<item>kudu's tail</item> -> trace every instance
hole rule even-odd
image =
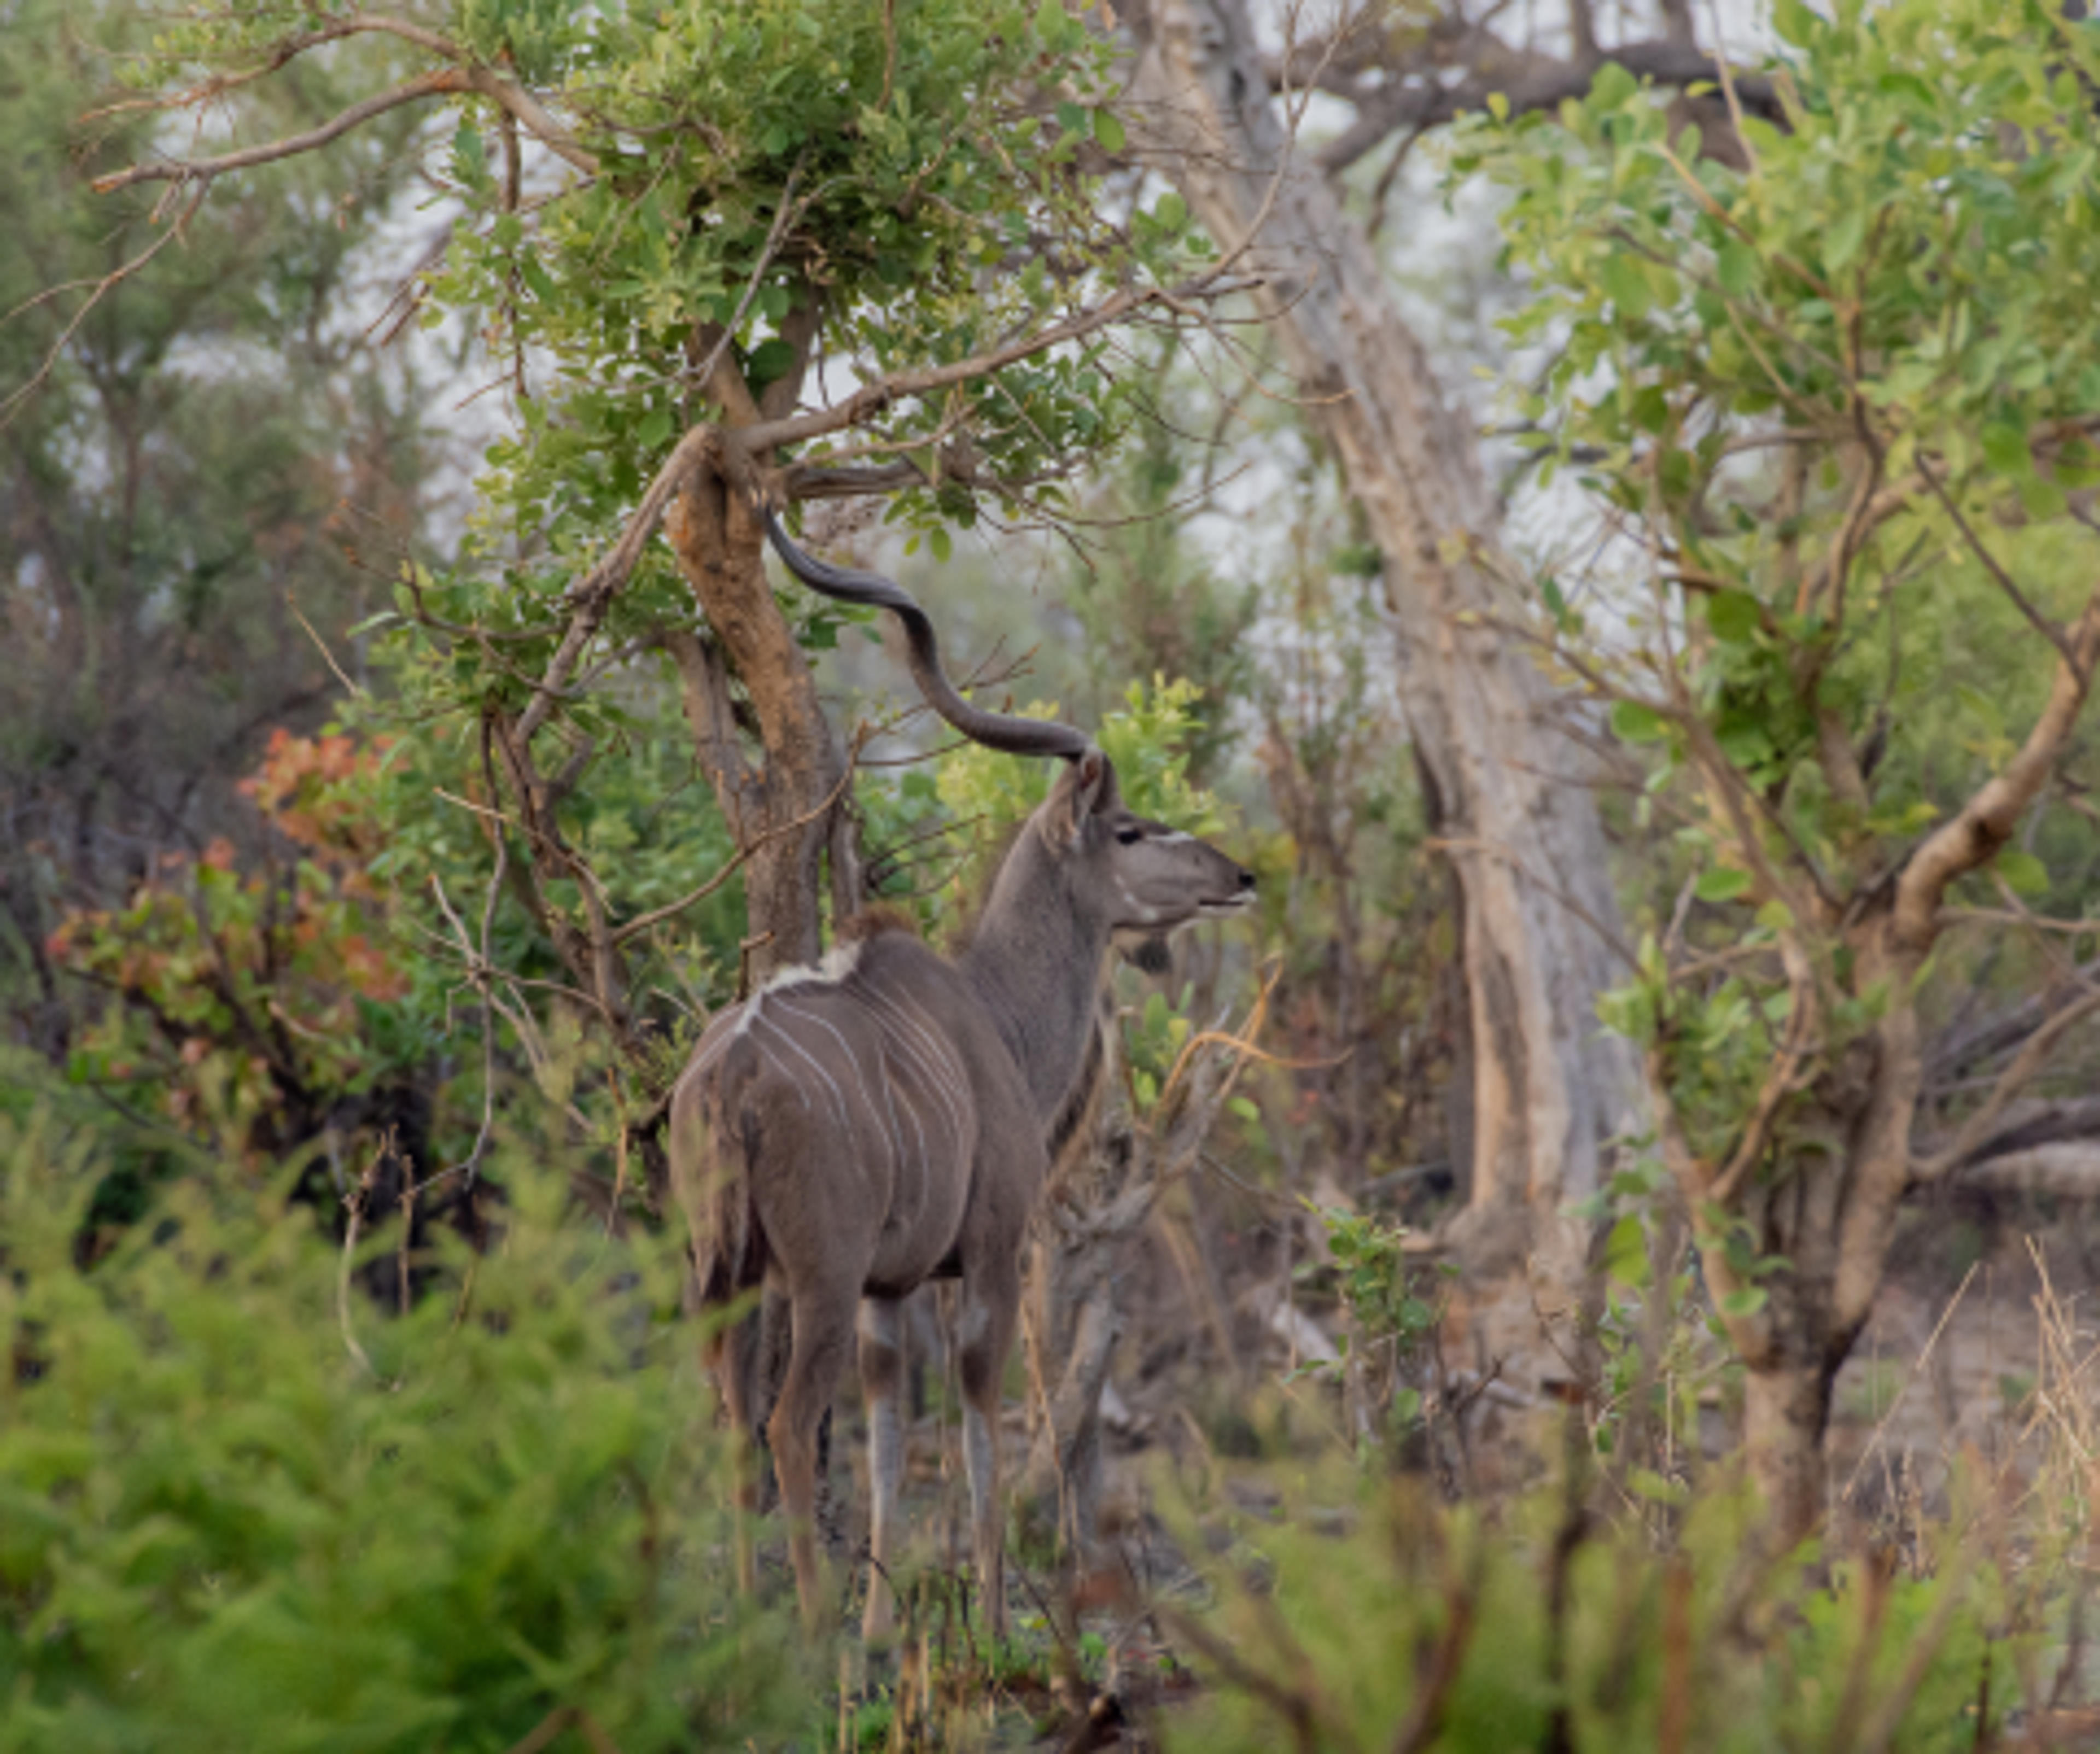
[[[761,1283],[764,1271],[763,1247],[753,1223],[746,1140],[724,1111],[721,1081],[693,1078],[674,1094],[668,1119],[668,1152],[672,1188],[687,1223],[692,1270],[686,1298],[691,1313],[722,1307]]]

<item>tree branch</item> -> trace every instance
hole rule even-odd
[[[1985,1154],[1980,1150],[2006,1104],[2040,1071],[2057,1042],[2070,1029],[2100,1008],[2100,989],[2089,989],[2057,1012],[2034,1033],[1996,1081],[1983,1103],[1970,1115],[1946,1147],[1926,1159],[1912,1161],[1909,1180],[1913,1186],[1938,1181],[1955,1168]]]
[[[2010,840],[2020,816],[2045,786],[2055,760],[2071,734],[2090,689],[2094,662],[2100,655],[2100,588],[2097,589],[2066,637],[2049,699],[2023,747],[2003,772],[1987,782],[1953,818],[1928,836],[1907,862],[1897,879],[1893,925],[1904,947],[1921,954],[1935,941],[1940,902],[1952,882],[1987,862]]]
[[[440,55],[449,63],[353,105],[313,130],[205,160],[172,160],[133,165],[98,178],[90,186],[101,195],[148,182],[210,183],[218,176],[316,150],[380,114],[423,99],[471,92],[494,101],[551,151],[588,175],[598,174],[600,163],[523,86],[470,60],[465,50],[446,37],[411,24],[374,15],[360,15],[324,30],[280,43],[265,66],[225,80],[210,82],[151,107],[173,110],[209,101],[235,86],[276,69],[305,50],[353,35],[373,32],[396,36]]]
[[[1661,39],[1633,42],[1601,51],[1594,64],[1522,55],[1488,36],[1462,79],[1449,84],[1426,77],[1406,82],[1394,77],[1361,101],[1357,120],[1318,152],[1316,161],[1328,174],[1338,174],[1373,150],[1396,130],[1433,127],[1485,108],[1491,94],[1506,97],[1511,114],[1553,108],[1567,99],[1584,96],[1602,65],[1617,64],[1637,77],[1679,87],[1727,77],[1743,108],[1771,121],[1782,118],[1776,84],[1766,76],[1724,68],[1719,59],[1684,43]]]
[[[0,404],[0,428],[11,422],[15,412],[48,377],[69,342],[104,297],[124,280],[142,269],[179,234],[201,204],[205,192],[200,189],[186,207],[152,244],[94,284],[88,297],[50,346],[36,372]],[[42,301],[46,293],[8,312],[7,321]]]
[[[320,126],[302,134],[204,160],[169,160],[138,165],[97,178],[90,186],[98,194],[112,193],[133,186],[156,181],[209,183],[220,175],[285,159],[324,147],[372,118],[408,104],[467,89],[470,82],[460,69],[448,68],[431,71],[351,106]]]

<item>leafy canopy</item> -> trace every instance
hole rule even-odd
[[[1666,799],[1681,777],[1691,804],[1670,881],[1696,877],[1688,940],[1643,946],[1639,976],[1606,1007],[1610,1023],[1652,1047],[1698,1153],[1717,1160],[1740,1131],[1780,1054],[1829,1066],[1890,1003],[1882,964],[1855,953],[1919,842],[2004,766],[2036,712],[2099,559],[2083,501],[2100,476],[2100,371],[2089,343],[2100,257],[2093,193],[2100,134],[2089,95],[2100,73],[2100,27],[2044,3],[1913,3],[1776,7],[1785,126],[1742,118],[1740,164],[1703,156],[1656,96],[1613,68],[1557,117],[1484,121],[1467,135],[1460,164],[1485,165],[1512,192],[1505,220],[1510,257],[1536,284],[1511,326],[1547,361],[1523,412],[1538,425],[1544,478],[1575,461],[1619,536],[1610,573],[1586,602],[1575,580],[1547,580],[1540,604],[1542,637],[1599,699],[1619,736],[1662,757],[1649,791]],[[2028,892],[2048,886],[2047,868],[2018,850],[2001,854],[2000,874]],[[1674,971],[1693,954],[1728,952],[1714,972],[1687,982]]]

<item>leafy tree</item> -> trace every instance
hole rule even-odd
[[[412,985],[403,945],[391,940],[368,870],[386,833],[372,806],[373,777],[383,751],[359,748],[345,735],[300,739],[280,729],[258,773],[242,785],[263,807],[280,856],[262,871],[243,876],[232,842],[221,836],[195,857],[171,853],[120,908],[72,912],[51,937],[51,955],[122,998],[84,1031],[75,1055],[77,1078],[154,1090],[169,1119],[206,1129],[216,1147],[257,1165],[316,1133],[332,1102],[389,1071],[380,1011],[407,997]]]
[[[1747,1373],[1747,1443],[1780,1536],[1798,1537],[1818,1518],[1831,1382],[1869,1313],[1905,1192],[1946,1170],[2099,998],[2075,984],[1940,1150],[1917,1139],[1923,1031],[1959,925],[2022,924],[2049,871],[2014,841],[2066,767],[2100,651],[2090,483],[2100,479],[2100,369],[2091,359],[2089,314],[2100,256],[2092,193],[2100,29],[2046,3],[1905,2],[1815,14],[1780,4],[1781,125],[1741,118],[1742,165],[1700,159],[1655,95],[1610,68],[1581,102],[1471,134],[1467,152],[1509,184],[1508,245],[1538,289],[1515,326],[1554,359],[1544,390],[1528,404],[1552,465],[1577,458],[1617,537],[1608,581],[1543,580],[1532,632],[1600,703],[1621,739],[1654,751],[1649,802],[1675,819],[1684,886],[1604,1014],[1643,1051],[1665,1160],[1696,1226],[1705,1280]],[[1977,678],[1967,655],[1981,641],[2007,653],[2001,672]],[[2074,946],[2094,928],[2082,919],[2056,928]]]
[[[11,10],[0,89],[0,220],[11,240],[0,269],[0,998],[11,1037],[61,1058],[83,1009],[42,947],[62,909],[117,905],[166,851],[196,852],[244,819],[231,788],[272,724],[313,726],[337,685],[298,618],[332,631],[355,619],[370,583],[343,551],[346,535],[416,524],[427,455],[404,374],[382,372],[342,315],[363,247],[401,180],[401,127],[385,122],[331,161],[274,165],[196,211],[186,196],[161,217],[150,187],[99,201],[88,193],[83,154],[148,151],[157,120],[136,110],[104,108],[116,66],[143,46],[143,22],[131,9],[29,2]],[[360,93],[355,69],[314,64],[255,98],[277,126],[301,128]],[[149,272],[125,271],[150,251]]]
[[[282,3],[183,20],[139,75],[153,106],[170,112],[224,96],[245,144],[214,156],[139,161],[101,179],[109,191],[162,183],[196,198],[254,165],[335,148],[377,115],[442,110],[433,170],[446,190],[449,240],[423,285],[430,318],[463,311],[487,338],[509,425],[490,453],[471,539],[459,565],[408,580],[395,639],[407,708],[428,725],[497,824],[500,879],[554,954],[571,1001],[646,1073],[661,1011],[638,981],[634,957],[681,910],[640,906],[615,860],[592,857],[578,824],[633,749],[636,695],[675,685],[695,758],[736,840],[748,921],[736,962],[743,978],[815,954],[827,889],[835,910],[858,906],[862,883],[847,807],[849,759],[825,719],[804,650],[833,637],[839,615],[767,587],[755,502],[880,494],[942,555],[949,526],[992,511],[1055,511],[1064,474],[1118,435],[1126,410],[1097,337],[1142,309],[1202,296],[1223,271],[1171,195],[1108,219],[1096,191],[1123,130],[1108,101],[1107,48],[1057,0],[938,0],[881,9],[846,0],[570,8],[479,0],[402,16]],[[273,137],[249,100],[333,45],[396,82],[320,135]]]

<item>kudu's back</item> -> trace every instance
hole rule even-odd
[[[703,1037],[670,1104],[669,1156],[673,1186],[692,1230],[700,1303],[717,1307],[761,1284],[769,1271],[788,1283],[812,1276],[851,1284],[856,1293],[900,1297],[928,1278],[951,1271],[973,1201],[1026,1210],[1040,1183],[1043,1157],[1024,1082],[993,1021],[960,972],[904,930],[885,929],[837,951],[823,968],[794,971],[716,1019]],[[986,1139],[999,1142],[1001,1188],[978,1186]]]

